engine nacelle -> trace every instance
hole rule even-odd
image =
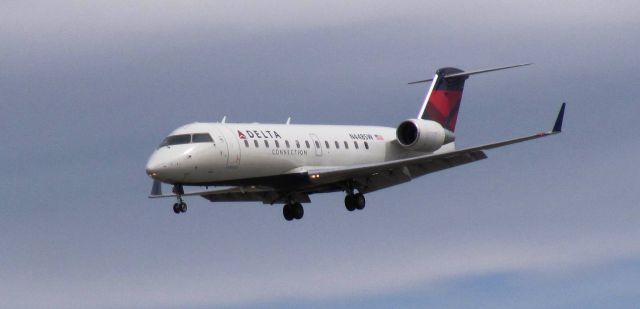
[[[408,149],[419,151],[425,151],[429,152],[437,150],[443,145],[454,141],[455,137],[454,133],[445,129],[437,122],[429,120],[417,119],[410,119],[401,123],[396,130],[397,139],[401,146]]]

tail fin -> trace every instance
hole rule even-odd
[[[449,131],[454,132],[459,108],[460,106],[465,81],[469,76],[463,76],[451,78],[444,78],[449,74],[462,73],[461,69],[449,68],[442,68],[437,71],[425,100],[419,116],[420,119],[432,120],[437,122]]]
[[[420,83],[430,81],[432,82],[419,114],[417,118],[436,121],[449,131],[454,132],[455,128],[465,82],[470,75],[529,65],[529,64],[524,64],[473,71],[463,71],[457,68],[447,67],[438,69],[434,78],[410,83],[411,84]]]

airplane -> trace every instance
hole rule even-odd
[[[365,194],[410,181],[423,175],[485,159],[487,150],[561,133],[566,103],[562,103],[552,130],[508,140],[457,150],[455,146],[455,129],[465,81],[472,75],[525,66],[532,63],[515,65],[472,71],[465,71],[451,67],[439,68],[432,79],[420,80],[409,84],[431,82],[417,117],[403,121],[396,128],[379,126],[329,125],[290,124],[290,117],[285,124],[227,123],[226,118],[216,123],[191,123],[178,128],[169,134],[151,155],[146,166],[146,172],[153,180],[150,198],[172,197],[177,199],[173,206],[175,214],[187,212],[184,196],[201,196],[212,202],[261,202],[265,204],[283,204],[283,216],[288,221],[301,219],[305,213],[302,203],[311,203],[310,195],[331,192],[345,192],[344,204],[348,212],[365,208]],[[173,185],[171,194],[162,194],[162,183]],[[199,191],[185,192],[184,186],[205,187]],[[208,189],[218,185],[226,188]]]

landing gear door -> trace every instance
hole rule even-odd
[[[222,148],[226,148],[227,152],[227,168],[236,168],[239,166],[241,157],[239,141],[238,140],[231,129],[226,127],[219,127],[218,130],[220,132],[221,136],[224,140],[224,145],[222,145]]]
[[[322,156],[322,146],[319,139],[317,135],[312,133],[310,136],[314,145],[315,151],[316,156]]]

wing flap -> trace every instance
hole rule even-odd
[[[372,164],[354,167],[333,169],[329,170],[311,170],[307,172],[314,177],[310,178],[319,184],[322,183],[330,183],[343,182],[352,180],[360,184],[363,192],[370,192],[409,181],[415,178],[431,173],[458,166],[487,158],[483,151],[475,150],[473,151],[463,151],[448,153],[440,155],[428,155],[386,162],[381,164]]]
[[[222,190],[200,195],[204,198],[212,202],[224,202],[247,201],[254,201],[261,202],[265,204],[284,203],[291,199],[301,203],[309,203],[310,199],[307,193],[301,192],[288,192],[271,190],[255,191],[248,192],[241,190]]]
[[[294,198],[297,202],[304,203],[310,202],[310,199],[307,193],[303,192],[294,192],[277,190],[269,187],[246,187],[239,186],[229,188],[221,189],[186,192],[180,196],[200,196],[212,202],[250,201],[262,202],[266,204],[283,203],[289,198]],[[176,194],[166,194],[162,195],[150,195],[149,198],[157,198],[176,197]]]

